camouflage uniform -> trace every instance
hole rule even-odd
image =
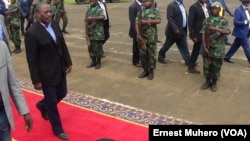
[[[156,44],[158,37],[157,33],[157,29],[156,24],[152,25],[147,25],[144,27],[141,28],[145,28],[141,34],[142,34],[146,37],[144,38],[146,45],[146,49],[144,49],[141,42],[139,40],[139,52],[141,60],[142,66],[144,69],[145,70],[152,70],[156,68],[156,58],[157,48]],[[141,10],[143,11],[138,12],[136,20],[136,24],[138,24],[139,20],[143,20],[141,19],[148,20],[161,19],[160,13],[158,9],[154,8],[148,8],[146,9]]]
[[[32,23],[36,21],[36,14],[35,13],[37,4],[41,2],[44,2],[44,0],[35,0],[32,2],[31,9],[31,15],[33,19],[32,18]]]
[[[90,46],[89,44],[88,49],[89,55],[92,60],[91,64],[88,66],[86,67],[91,67],[95,66],[97,70],[101,66],[97,66],[95,65],[100,65],[101,61],[102,53],[102,41],[104,40],[104,36],[103,21],[101,20],[97,20],[95,21],[91,21],[86,24],[90,25],[94,25],[89,29],[87,29],[89,32],[88,37],[89,35],[90,42]],[[86,15],[86,17],[92,16],[90,17],[100,16],[104,16],[103,10],[100,7],[96,6],[95,7],[91,7],[87,10]]]
[[[51,9],[52,15],[52,19],[55,19],[56,9],[56,5],[55,7],[54,3],[50,2],[52,3],[49,4]]]
[[[210,52],[210,57],[208,57],[204,55],[204,51],[202,49],[203,59],[203,69],[205,77],[208,78],[218,79],[220,77],[220,73],[224,56],[225,54],[225,48],[224,35],[221,34],[217,32],[213,32],[209,34],[211,39],[210,43],[209,54]],[[201,31],[201,33],[205,34],[205,31],[208,24],[211,24],[211,26],[223,29],[228,29],[229,31],[229,27],[228,20],[222,17],[215,17],[211,16],[204,21],[203,27]]]
[[[10,13],[8,14],[7,23],[8,29],[9,27],[11,37],[10,37],[13,42],[15,46],[15,51],[14,49],[13,53],[21,52],[21,41],[20,37],[21,39],[20,30],[20,17],[19,8],[20,8],[17,2],[13,3],[11,3],[8,8],[8,11],[10,11],[17,8],[19,9],[15,12]]]
[[[63,21],[62,30],[65,34],[66,31],[65,30],[67,26],[68,22],[68,21],[67,13],[64,6],[64,0],[54,0],[54,3],[56,7],[55,15],[55,19],[60,23],[60,19],[61,17]]]

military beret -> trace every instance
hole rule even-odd
[[[211,5],[211,7],[215,7],[218,8],[222,7],[221,3],[219,2],[213,2]]]

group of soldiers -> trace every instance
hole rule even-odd
[[[21,52],[21,35],[25,36],[25,33],[36,19],[35,12],[37,3],[41,2],[45,2],[49,4],[51,8],[52,14],[52,18],[60,22],[60,19],[62,19],[62,29],[61,29],[63,33],[68,34],[68,31],[66,31],[67,23],[68,25],[68,20],[67,13],[64,7],[64,0],[15,0],[11,0],[10,4],[7,4],[6,10],[5,12],[4,10],[2,15],[4,18],[5,27],[1,27],[7,29],[7,33],[9,36],[9,38],[14,44],[15,49],[9,52],[17,54]],[[25,18],[27,22],[27,23],[25,28],[24,29]]]

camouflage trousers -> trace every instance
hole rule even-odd
[[[57,23],[60,23],[60,19],[64,20],[63,21],[62,26],[62,28],[66,28],[68,23],[68,19],[67,12],[65,11],[58,10],[55,15],[55,20],[59,22]]]
[[[21,44],[21,38],[20,31],[20,27],[16,27],[10,26],[10,31],[11,35],[10,33],[10,38],[14,44],[16,46],[20,46]]]
[[[103,53],[102,50],[102,40],[90,40],[90,45],[88,46],[88,50],[90,58],[96,58],[100,59],[101,58]]]
[[[219,79],[220,77],[220,73],[223,61],[223,59],[222,58],[218,58],[206,57],[203,56],[203,69],[204,75],[206,78],[210,78]]]
[[[145,69],[155,69],[156,67],[156,56],[157,50],[156,43],[152,43],[146,44],[147,48],[146,49],[142,49],[142,46],[140,42],[139,45],[139,52],[141,60],[142,67]]]

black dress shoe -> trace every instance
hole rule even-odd
[[[191,69],[188,69],[188,73],[199,74],[200,74],[200,71],[199,71],[195,68]]]
[[[13,53],[17,54],[21,53],[21,49],[17,49],[16,52]]]
[[[236,63],[230,60],[230,59],[224,58],[224,61],[228,63]]]
[[[132,64],[136,67],[141,67],[141,64],[140,63],[139,63]]]
[[[69,34],[69,32],[65,30],[62,30],[63,33],[68,34]]]
[[[148,72],[144,72],[146,71],[142,72],[138,77],[139,78],[143,78],[147,76],[148,76]]]
[[[69,140],[69,136],[65,133],[64,132],[55,136],[57,136],[57,137],[63,140]]]
[[[44,120],[48,120],[48,116],[45,110],[42,108],[41,107],[38,102],[36,105],[36,106],[39,111],[40,111],[41,115]]]
[[[167,64],[167,61],[163,58],[158,58],[158,61],[163,64]]]

